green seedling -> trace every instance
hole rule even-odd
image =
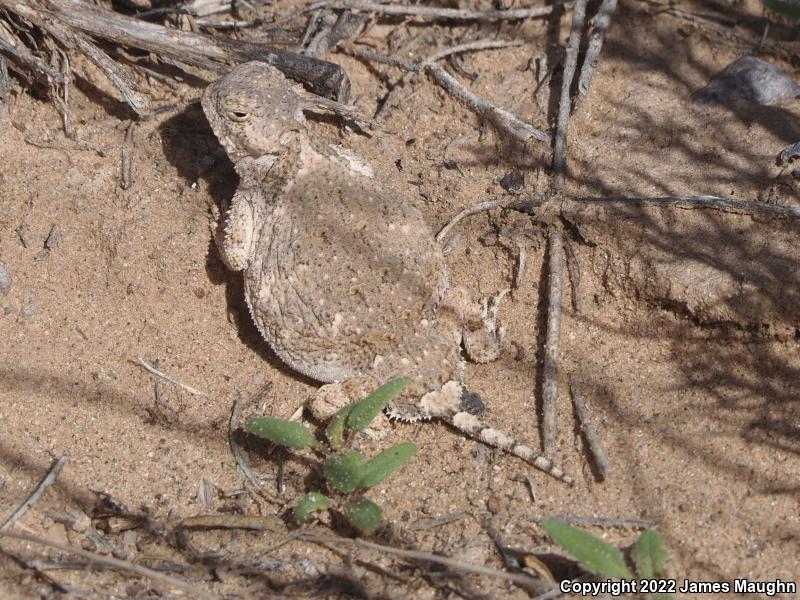
[[[647,530],[640,535],[630,554],[631,566],[625,559],[620,549],[586,532],[555,519],[547,519],[542,522],[542,526],[551,538],[577,561],[583,569],[599,577],[630,580],[635,578],[630,567],[633,566],[640,581],[667,577],[666,563],[669,558],[660,535],[655,530]],[[667,600],[673,598],[672,593],[655,593],[645,595],[652,600]]]
[[[293,509],[293,514],[298,523],[307,523],[317,511],[333,510],[341,505],[340,513],[353,527],[362,532],[373,531],[381,522],[381,508],[364,496],[347,496],[356,492],[361,493],[380,483],[412,457],[418,448],[412,443],[401,443],[386,449],[370,459],[356,451],[343,449],[356,433],[367,428],[391,399],[395,397],[410,380],[406,377],[399,377],[386,383],[363,399],[346,405],[332,417],[325,431],[328,447],[324,448],[302,424],[271,418],[256,418],[245,423],[247,430],[276,444],[297,449],[310,448],[322,453],[322,469],[328,489],[341,497],[334,502],[320,491],[313,491],[305,495]]]

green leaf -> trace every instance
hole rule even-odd
[[[333,449],[338,449],[343,445],[345,428],[348,418],[354,406],[352,403],[345,406],[336,413],[331,419],[326,429],[326,435],[330,444]]]
[[[391,380],[374,391],[365,398],[352,404],[352,408],[347,419],[346,429],[354,432],[361,431],[366,428],[383,409],[389,401],[397,395],[411,380],[407,377],[399,377]]]
[[[762,0],[765,7],[779,14],[796,20],[800,18],[800,2],[789,0]]]
[[[662,538],[655,530],[647,530],[640,535],[631,553],[638,574],[640,578],[647,579],[666,576],[665,564],[669,557],[667,552],[664,547]]]
[[[381,517],[381,510],[375,503],[364,497],[359,497],[354,498],[347,502],[343,508],[343,514],[350,524],[357,529],[364,532],[375,529],[380,523]]]
[[[300,423],[267,417],[262,417],[248,420],[246,424],[246,429],[250,432],[260,437],[265,438],[279,445],[296,448],[314,447],[315,440],[309,431]]]
[[[330,501],[325,495],[319,492],[311,492],[304,496],[293,509],[293,515],[298,522],[303,524],[307,523],[312,513],[319,510],[326,510],[330,508]]]
[[[330,457],[323,465],[323,469],[328,483],[336,490],[342,493],[350,493],[356,489],[363,476],[362,467],[366,460],[362,454],[354,451],[350,451]]]
[[[577,560],[584,569],[596,575],[618,579],[632,579],[633,576],[625,564],[621,552],[614,546],[586,532],[568,525],[556,519],[546,519],[540,524],[554,541]]]
[[[358,485],[359,489],[367,489],[376,485],[382,481],[389,475],[404,464],[407,460],[413,456],[417,449],[416,445],[412,443],[402,443],[393,446],[383,451],[365,463],[361,469],[362,475],[361,479]]]

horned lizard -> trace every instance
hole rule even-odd
[[[461,405],[468,396],[460,380],[464,365],[461,344],[470,358],[482,363],[498,357],[500,346],[493,313],[470,301],[466,291],[449,286],[443,255],[420,211],[399,193],[375,181],[370,167],[353,155],[313,140],[307,129],[303,111],[320,109],[318,99],[287,80],[277,68],[255,61],[238,66],[207,88],[202,99],[203,111],[239,175],[240,183],[215,237],[224,263],[233,271],[243,271],[245,298],[256,326],[279,358],[294,370],[324,384],[309,405],[315,415],[331,410],[401,374],[413,379],[387,409],[389,417],[407,421],[436,418],[485,443],[504,450],[565,481],[571,479],[548,458],[485,425]]]

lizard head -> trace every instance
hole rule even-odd
[[[302,91],[276,68],[263,62],[249,62],[235,67],[224,76],[207,87],[202,99],[203,110],[215,134],[234,163],[246,157],[256,158],[281,153],[283,136],[287,133],[304,129]]]

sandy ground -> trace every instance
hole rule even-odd
[[[284,466],[284,494],[275,490],[276,456],[250,445],[248,455],[255,471],[269,477],[260,497],[238,471],[228,445],[228,421],[235,398],[244,394],[243,415],[290,416],[316,387],[282,367],[260,338],[244,307],[240,278],[225,271],[210,238],[218,207],[235,190],[235,177],[197,105],[136,127],[132,188],[120,189],[120,151],[130,115],[98,74],[74,86],[70,110],[78,137],[101,151],[37,148],[26,140],[66,142],[54,106],[16,88],[0,124],[0,260],[14,280],[0,304],[0,520],[11,514],[63,451],[71,455],[57,482],[19,523],[16,529],[159,568],[201,589],[232,598],[277,595],[396,597],[528,597],[524,590],[488,576],[452,576],[370,551],[293,541],[264,552],[293,528],[278,518],[270,532],[214,531],[193,534],[190,545],[200,560],[177,550],[172,528],[183,517],[211,513],[281,515],[306,490],[312,478],[306,461],[289,457]],[[421,448],[408,466],[371,491],[391,526],[377,541],[440,553],[499,569],[504,565],[487,530],[515,551],[545,555],[557,551],[537,523],[543,516],[565,515],[654,520],[670,548],[672,576],[702,580],[796,580],[800,571],[800,377],[797,223],[699,210],[662,209],[617,214],[602,209],[566,214],[565,227],[581,276],[576,311],[566,282],[561,354],[558,460],[578,480],[572,488],[437,424],[395,425],[382,442],[364,442],[372,452],[393,442],[414,440]],[[695,109],[689,94],[736,57],[739,49],[669,15],[651,15],[641,3],[624,2],[618,11],[589,96],[578,104],[570,131],[567,193],[580,197],[706,194],[800,206],[794,182],[779,173],[773,158],[785,145],[800,140],[800,103],[769,108]],[[495,132],[424,77],[415,77],[372,139],[317,125],[372,162],[379,178],[416,202],[436,229],[464,206],[501,194],[500,178],[519,165],[527,192],[544,192],[549,180],[542,167],[547,149],[535,146],[524,156],[507,148]],[[486,421],[538,447],[546,225],[519,213],[496,210],[463,221],[448,261],[452,277],[486,297],[509,285],[515,255],[495,238],[525,247],[528,258],[522,285],[502,307],[499,315],[506,331],[500,361],[467,367],[467,382],[487,403]],[[566,37],[568,18],[555,34],[541,21],[485,27],[433,27],[393,20],[370,28],[366,41],[408,57],[424,56],[465,36],[522,38],[523,46],[465,55],[458,64],[477,76],[470,88],[543,129],[552,123],[549,80],[535,93],[535,57],[557,58],[553,43]],[[169,586],[111,571],[79,568],[42,571],[71,592],[62,596],[17,559],[44,566],[73,561],[75,557],[8,540],[0,544],[0,595],[7,597],[178,597]],[[597,482],[569,404],[568,376],[579,381],[613,470],[607,481]],[[352,77],[354,106],[371,115],[399,72],[333,53]],[[135,362],[138,356],[207,395],[199,397],[154,379]],[[620,547],[633,543],[640,530],[620,527],[590,530]],[[156,103],[172,100],[166,90],[150,88]],[[200,88],[184,88],[185,98],[199,96]],[[58,239],[45,245],[55,226]]]

